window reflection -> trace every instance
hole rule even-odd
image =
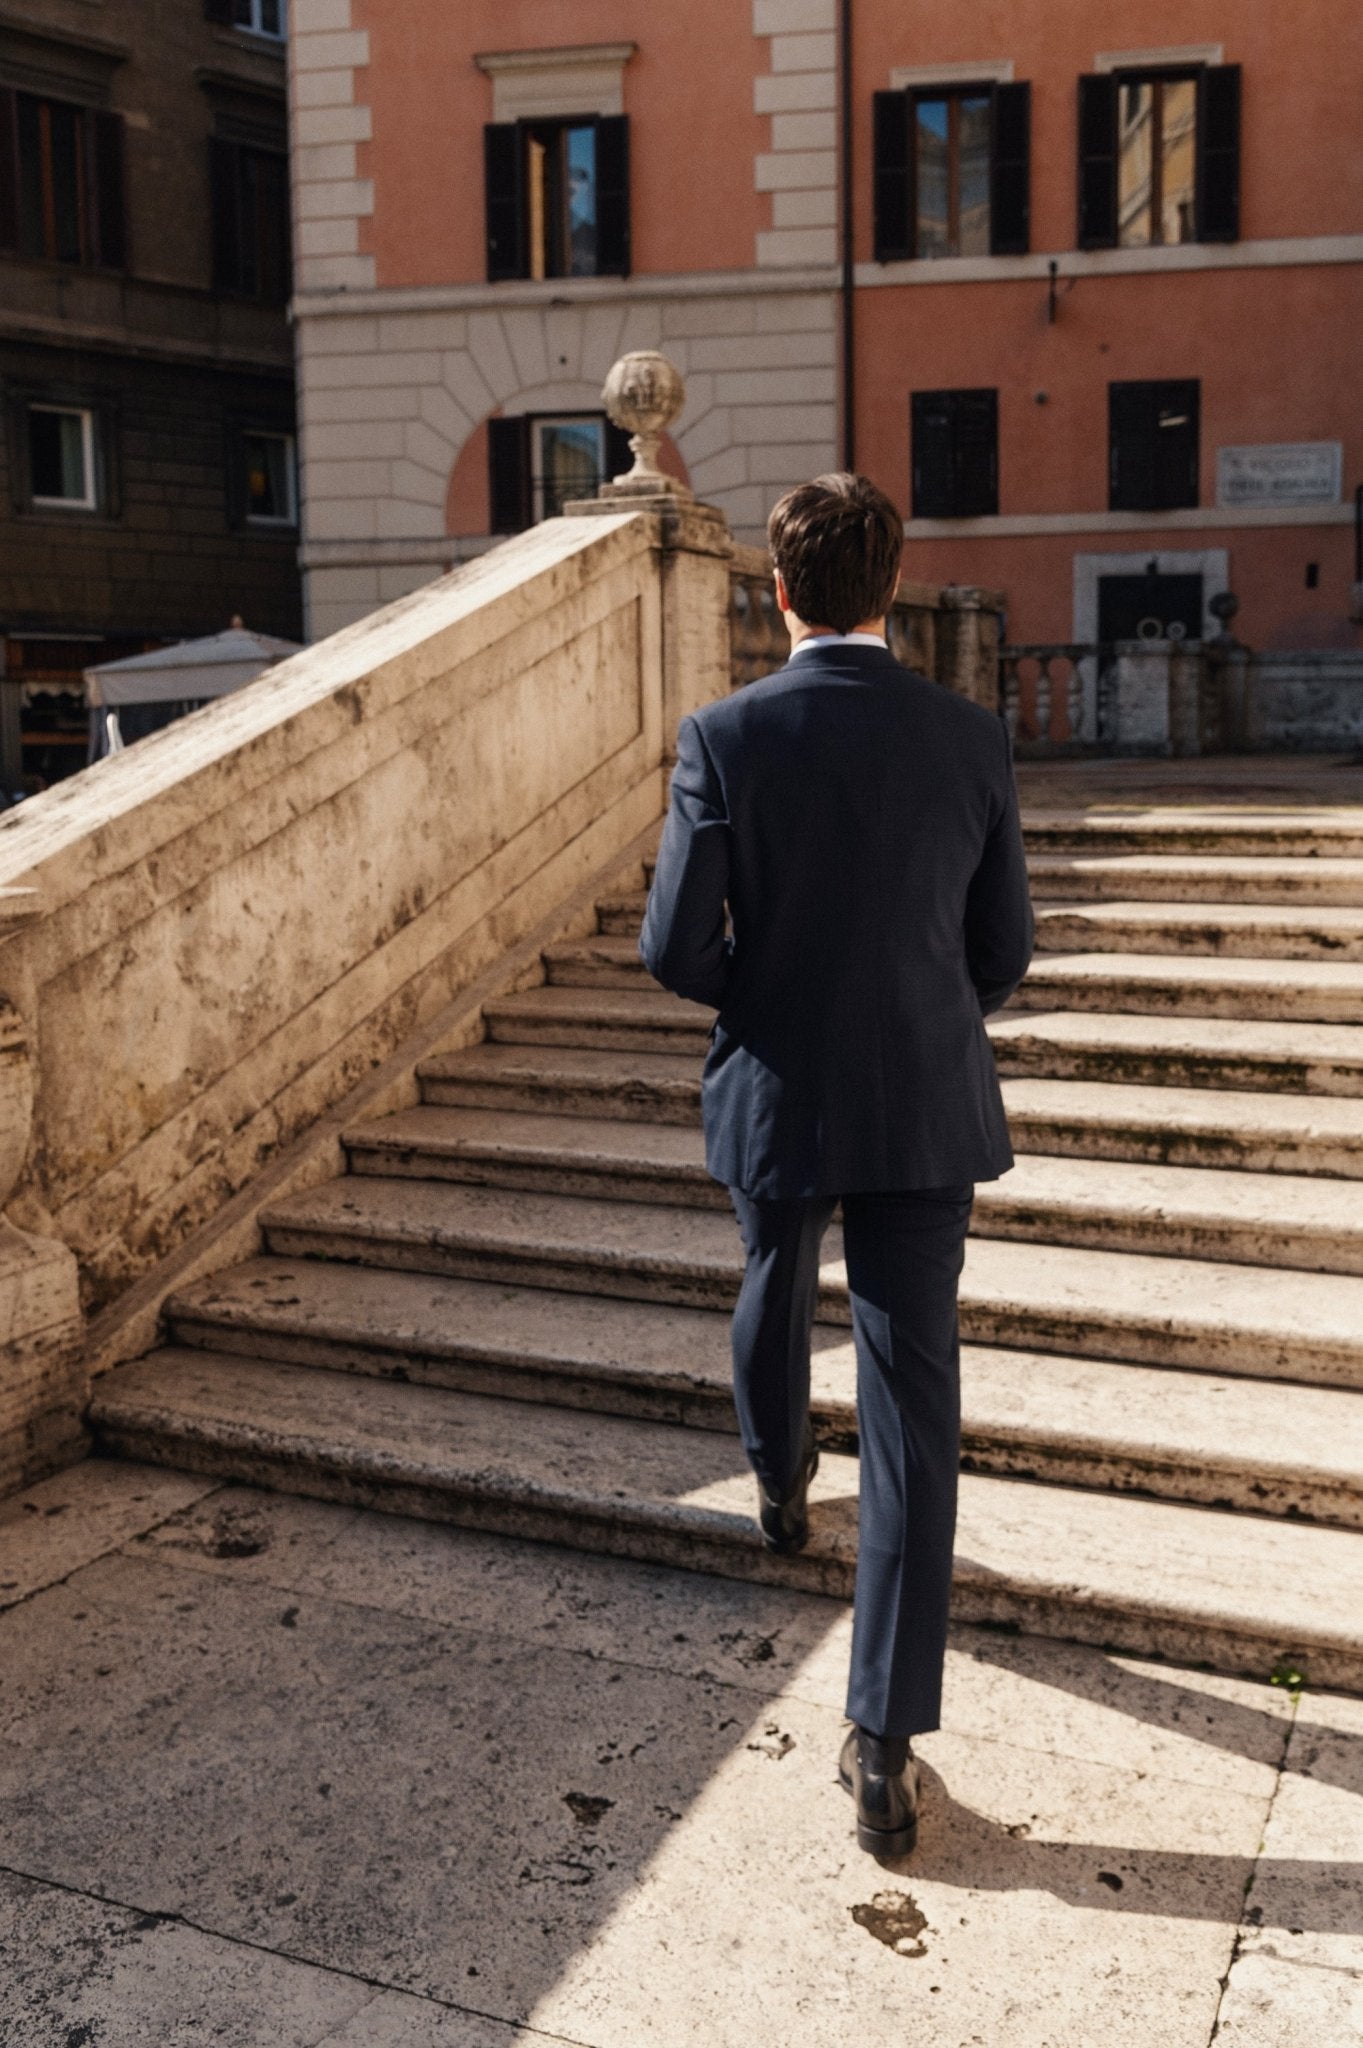
[[[1193,77],[1165,78],[1126,79],[1120,85],[1118,151],[1119,242],[1123,247],[1190,242],[1195,236],[1196,82]]]
[[[987,94],[961,93],[919,97],[915,103],[916,135],[915,149],[917,194],[916,255],[923,257],[987,254],[990,248],[991,99]]]
[[[529,273],[532,278],[596,275],[597,264],[597,153],[595,124],[540,123],[528,132],[526,166],[528,199]]]
[[[605,468],[604,423],[598,418],[536,419],[533,474],[535,520],[556,516],[568,501],[594,497]]]

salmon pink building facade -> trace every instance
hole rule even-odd
[[[1355,145],[1363,24],[1348,0],[1307,0],[1286,25],[1269,0],[1136,0],[1119,17],[1099,5],[950,7],[939,0],[693,0],[673,10],[623,0],[294,0],[290,54],[305,578],[313,634],[346,622],[591,489],[623,456],[600,406],[604,372],[629,347],[661,347],[686,375],[689,396],[667,459],[743,538],[757,538],[773,498],[796,479],[850,460],[904,507],[908,574],[1002,590],[1013,642],[1080,642],[1214,632],[1228,590],[1240,601],[1235,630],[1259,648],[1358,645],[1355,491],[1363,476],[1363,154]]]

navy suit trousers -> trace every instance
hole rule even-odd
[[[883,1736],[911,1736],[939,1726],[956,1511],[960,1416],[957,1292],[974,1189],[966,1185],[941,1189],[850,1194],[840,1198],[856,1357],[860,1473],[859,1540],[847,1716],[862,1727]],[[730,1189],[748,1259],[733,1323],[734,1385],[741,1435],[754,1470],[769,1491],[786,1494],[800,1470],[808,1420],[812,1326],[816,1307],[820,1244],[836,1205],[835,1197],[763,1199]]]

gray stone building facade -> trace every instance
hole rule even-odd
[[[6,797],[45,785],[85,763],[81,672],[92,663],[225,627],[234,614],[272,635],[300,636],[292,342],[285,311],[290,284],[283,0],[19,0],[0,6],[0,781]]]

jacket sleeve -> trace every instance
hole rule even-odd
[[[663,986],[684,997],[718,1008],[722,1005],[730,970],[731,942],[726,937],[725,908],[730,874],[731,833],[719,780],[699,727],[691,716],[680,723],[669,807],[638,949],[647,969]]]
[[[1003,753],[1004,797],[968,890],[965,917],[965,944],[968,969],[985,1016],[1004,1005],[1023,978],[1031,959],[1034,930],[1017,793],[1007,729],[999,722]]]

